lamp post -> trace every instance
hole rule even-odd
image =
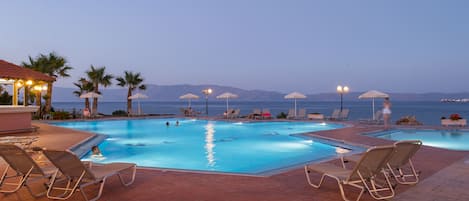
[[[213,92],[211,88],[207,88],[207,89],[202,90],[202,92],[205,96],[206,102],[206,114],[208,117],[208,96]]]
[[[342,112],[343,108],[343,94],[347,93],[349,92],[349,88],[348,86],[344,86],[338,85],[337,87],[337,91],[340,95],[340,112]]]

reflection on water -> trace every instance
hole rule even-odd
[[[130,146],[146,146],[146,144],[142,143],[137,143],[131,144],[133,143],[128,143],[125,145]]]
[[[206,131],[205,139],[206,145],[205,143],[206,154],[207,154],[206,156],[208,163],[209,166],[212,167],[215,165],[215,161],[214,152],[213,150],[215,146],[214,141],[214,134],[215,132],[214,125],[210,122],[209,121],[205,127]]]
[[[458,138],[462,137],[463,134],[460,132],[450,132],[450,136],[454,138]]]
[[[265,136],[272,136],[281,135],[277,132],[273,131],[274,132],[271,132],[263,134]]]
[[[223,138],[219,140],[215,140],[214,142],[229,142],[233,141],[237,139],[236,137],[226,137],[228,138]]]

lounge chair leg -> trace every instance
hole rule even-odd
[[[360,192],[356,200],[356,201],[360,200],[363,194],[366,190],[366,188],[362,186],[355,184],[349,184],[349,185],[357,188],[360,189]],[[341,183],[337,180],[341,193],[343,199],[347,201],[350,200],[346,197],[345,192]]]
[[[31,173],[34,168],[35,167],[31,167],[28,172],[24,175],[20,176],[22,175],[10,176],[13,177],[19,177],[21,176],[20,180],[16,183],[6,183],[6,179],[8,178],[7,173],[9,166],[7,166],[7,167],[3,174],[1,179],[0,180],[0,184],[13,186],[17,186],[14,189],[10,190],[4,190],[0,189],[0,192],[3,193],[13,193],[19,190],[26,182]]]
[[[379,189],[375,187],[377,186],[376,184],[374,179],[373,179],[370,181],[369,182],[371,183],[371,187],[368,185],[367,180],[365,180],[360,172],[357,172],[363,184],[367,191],[373,198],[377,200],[388,199],[394,197],[395,192],[389,179],[387,172],[383,171],[383,172],[385,179],[385,186],[384,186]],[[389,195],[380,195],[380,191],[381,193],[383,191],[389,191]],[[359,186],[362,188],[364,187]]]
[[[346,197],[345,192],[341,183],[339,182],[341,181],[337,181],[341,195],[343,199],[343,200],[347,201],[351,201]],[[362,195],[364,190],[362,189],[357,199],[355,200],[357,201],[361,198],[361,194]]]
[[[81,175],[77,180],[72,188],[70,188],[72,181],[68,180],[67,184],[65,188],[61,187],[54,187],[57,177],[59,170],[57,169],[52,178],[51,181],[49,188],[47,191],[47,195],[46,193],[47,198],[53,199],[66,200],[70,198],[74,193],[77,190],[82,188],[82,186],[79,186],[80,183],[82,179],[86,173],[84,170]],[[61,190],[65,192],[60,195],[52,195],[52,191],[54,190]]]
[[[44,196],[47,193],[47,185],[48,184],[44,183],[46,185],[44,185],[46,188],[44,189],[46,190],[38,193],[34,193],[32,189],[30,188],[28,184],[25,184],[25,186],[30,194],[34,197],[37,198]]]
[[[125,181],[122,175],[121,174],[120,172],[118,175],[118,176],[122,184],[122,185],[127,186],[131,185],[134,182],[136,174],[136,166],[133,166],[131,170],[131,175],[132,173],[130,181],[126,182]]]
[[[3,181],[4,183],[7,176],[7,173],[9,169],[9,165],[8,164],[4,171],[1,178],[0,179],[0,185],[4,184],[3,183]]]
[[[106,180],[106,178],[103,179],[103,180],[98,183],[100,183],[99,190],[97,195],[91,199],[88,199],[83,189],[85,186],[89,186],[88,185],[82,186],[80,186],[80,191],[82,195],[86,201],[94,201],[98,200],[101,196],[103,191],[104,184]]]
[[[419,182],[419,179],[420,171],[416,171],[413,165],[411,160],[409,160],[408,169],[409,167],[410,171],[407,175],[405,172],[402,168],[397,168],[397,170],[393,170],[389,164],[388,163],[388,168],[395,181],[400,184],[411,185],[415,184]],[[408,177],[412,178],[411,180],[407,180],[406,178],[410,178]],[[397,171],[398,173],[394,172]]]
[[[319,184],[316,184],[318,185],[312,183],[311,179],[309,174],[310,172],[307,167],[308,166],[304,166],[304,168],[308,184],[313,187],[316,188],[320,188],[320,187],[323,182],[326,175],[324,174],[323,173],[319,182]]]

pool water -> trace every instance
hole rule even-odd
[[[421,140],[423,143],[423,145],[431,146],[445,149],[456,150],[469,151],[469,131],[465,130],[393,130],[389,131],[371,134],[371,135],[379,138],[392,140],[396,141],[401,140]]]
[[[259,174],[307,163],[308,162],[330,159],[351,151],[362,151],[361,148],[344,145],[334,146],[320,140],[290,135],[301,133],[342,128],[342,124],[333,124],[302,122],[263,122],[249,123],[184,119],[144,119],[140,120],[119,120],[99,121],[63,122],[54,124],[59,126],[102,134],[109,136],[99,147],[105,159],[97,159],[88,154],[82,159],[95,160],[102,162],[133,162],[141,166],[178,169],[253,174]],[[170,126],[166,126],[166,122],[170,122]],[[177,120],[180,126],[175,125]]]

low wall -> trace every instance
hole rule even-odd
[[[19,132],[30,131],[32,127],[31,122],[32,116],[32,112],[36,112],[38,108],[37,106],[26,106],[28,107],[20,106],[0,106],[0,133],[10,133]]]

